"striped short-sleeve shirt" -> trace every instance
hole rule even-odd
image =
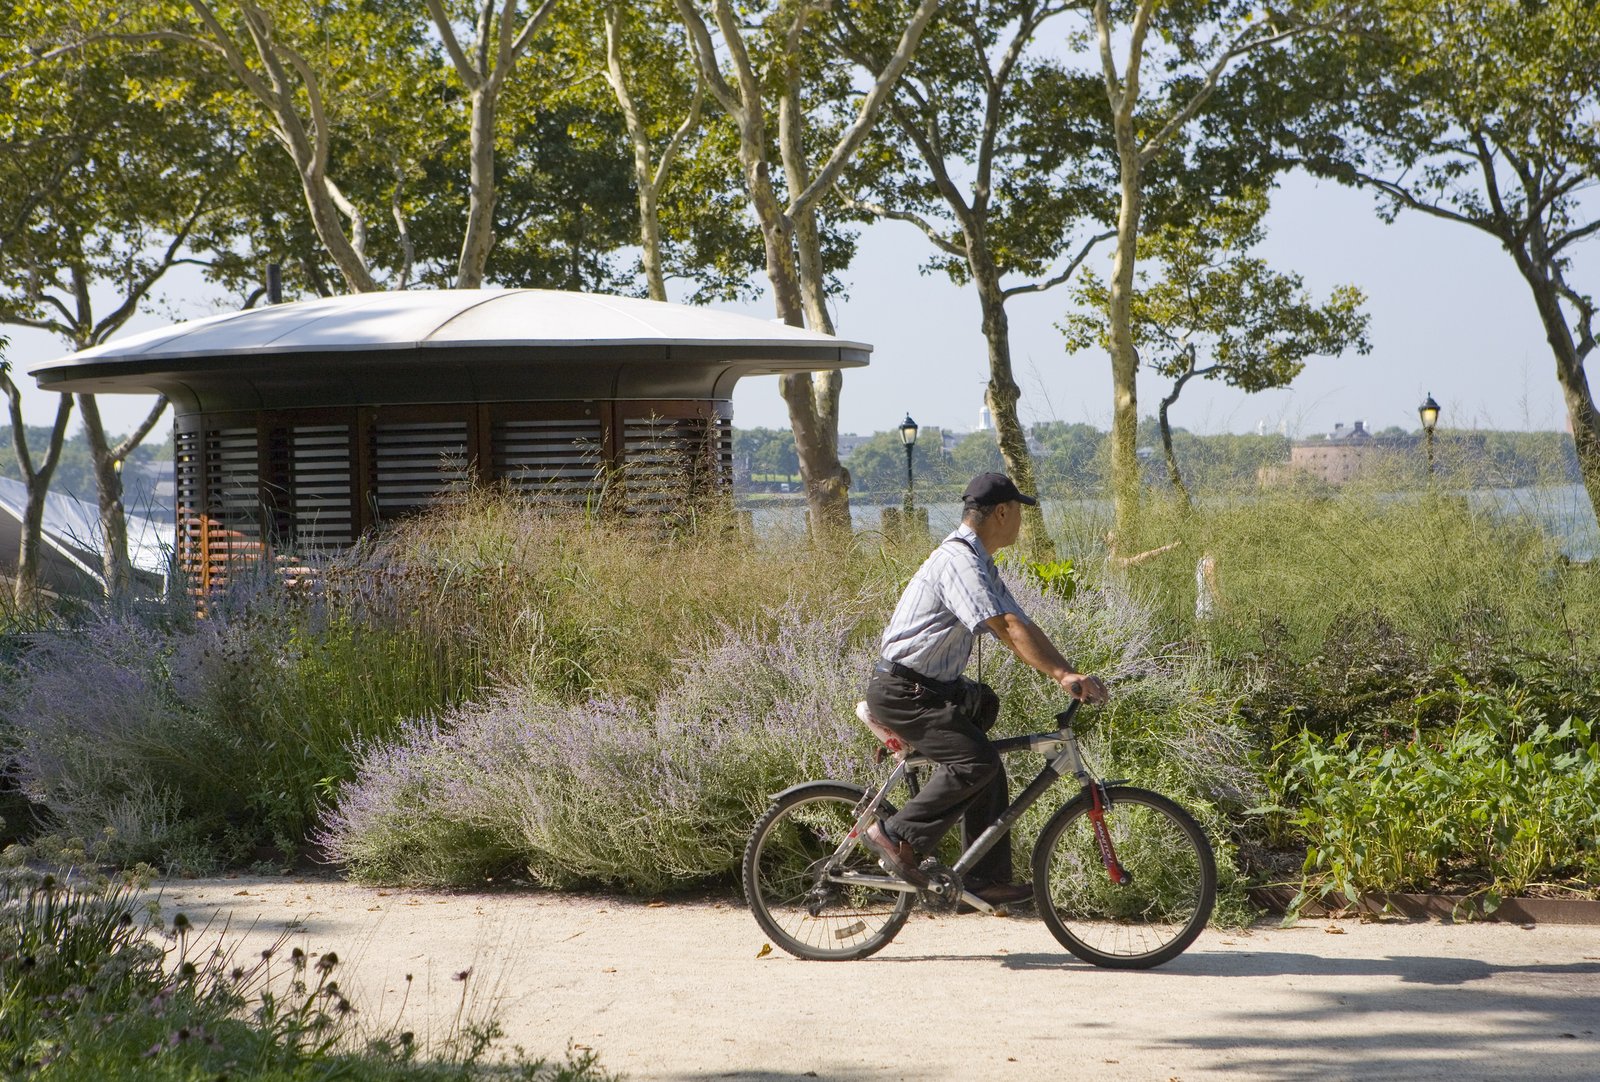
[[[962,523],[934,550],[911,579],[884,632],[880,654],[933,680],[953,681],[966,667],[976,637],[985,621],[1005,612],[1028,619],[1002,580],[992,558],[969,525]]]

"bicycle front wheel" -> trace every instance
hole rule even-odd
[[[829,872],[848,871],[875,876],[884,876],[872,855],[858,842],[836,857],[855,823],[855,810],[865,793],[861,788],[840,783],[818,782],[794,788],[781,796],[757,822],[745,850],[741,875],[747,903],[761,928],[786,952],[808,960],[850,960],[869,956],[890,942],[906,921],[914,901],[914,894],[861,885],[828,882]]]
[[[1104,820],[1110,845],[1128,880],[1115,883],[1104,860],[1090,814],[1090,801],[1087,792],[1059,810],[1046,825],[1034,850],[1033,871],[1038,911],[1055,938],[1077,957],[1096,966],[1130,969],[1151,968],[1176,958],[1202,932],[1215,904],[1216,874],[1213,852],[1201,828],[1183,808],[1164,796],[1132,787],[1110,786]]]

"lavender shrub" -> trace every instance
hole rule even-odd
[[[46,807],[62,835],[79,837],[101,856],[130,863],[145,860],[191,866],[208,863],[212,844],[243,812],[243,795],[226,783],[239,778],[245,751],[237,734],[198,711],[177,691],[173,671],[185,669],[186,659],[203,656],[205,632],[191,625],[161,632],[132,619],[104,616],[72,631],[44,634],[16,661],[6,687],[2,710],[16,746],[16,774],[28,798]]]
[[[361,878],[434,884],[475,882],[513,862],[536,881],[552,886],[596,883],[645,893],[733,875],[750,825],[772,792],[798,780],[820,776],[863,777],[871,742],[851,712],[872,652],[857,641],[849,605],[810,615],[793,606],[773,615],[775,634],[730,626],[683,666],[682,678],[647,708],[624,698],[598,698],[576,705],[551,702],[531,688],[508,688],[483,705],[458,708],[438,722],[409,725],[401,741],[365,749],[355,782],[343,789],[320,836],[323,846]]]

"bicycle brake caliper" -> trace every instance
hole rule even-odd
[[[1118,861],[1105,820],[1105,809],[1111,805],[1103,783],[1097,783],[1091,787],[1091,806],[1088,812],[1101,858],[1110,880],[1116,885],[1123,886],[1130,884],[1133,878]]]

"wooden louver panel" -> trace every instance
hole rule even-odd
[[[295,426],[289,433],[289,464],[292,500],[290,515],[294,547],[301,552],[345,547],[354,543],[356,535],[354,514],[352,453],[353,441],[349,424]]]
[[[640,512],[725,491],[732,480],[732,435],[730,422],[714,416],[710,418],[625,418],[623,424],[623,473],[629,510]]]
[[[264,548],[261,520],[260,471],[257,430],[253,427],[207,429],[204,441],[205,486],[204,493],[204,589],[225,585],[229,566],[259,560]]]
[[[204,537],[205,533],[202,470],[200,454],[202,436],[196,431],[177,431],[175,435],[175,471],[176,565],[180,574],[190,583],[202,590],[206,589],[203,555],[205,550]]]
[[[471,470],[468,426],[465,421],[380,423],[373,426],[373,455],[374,473],[371,497],[377,518],[393,517],[424,507],[451,489],[469,483]]]
[[[591,418],[561,419],[510,420],[495,422],[492,429],[493,475],[521,493],[556,503],[582,505],[599,491],[604,464],[603,428],[599,420]]]

